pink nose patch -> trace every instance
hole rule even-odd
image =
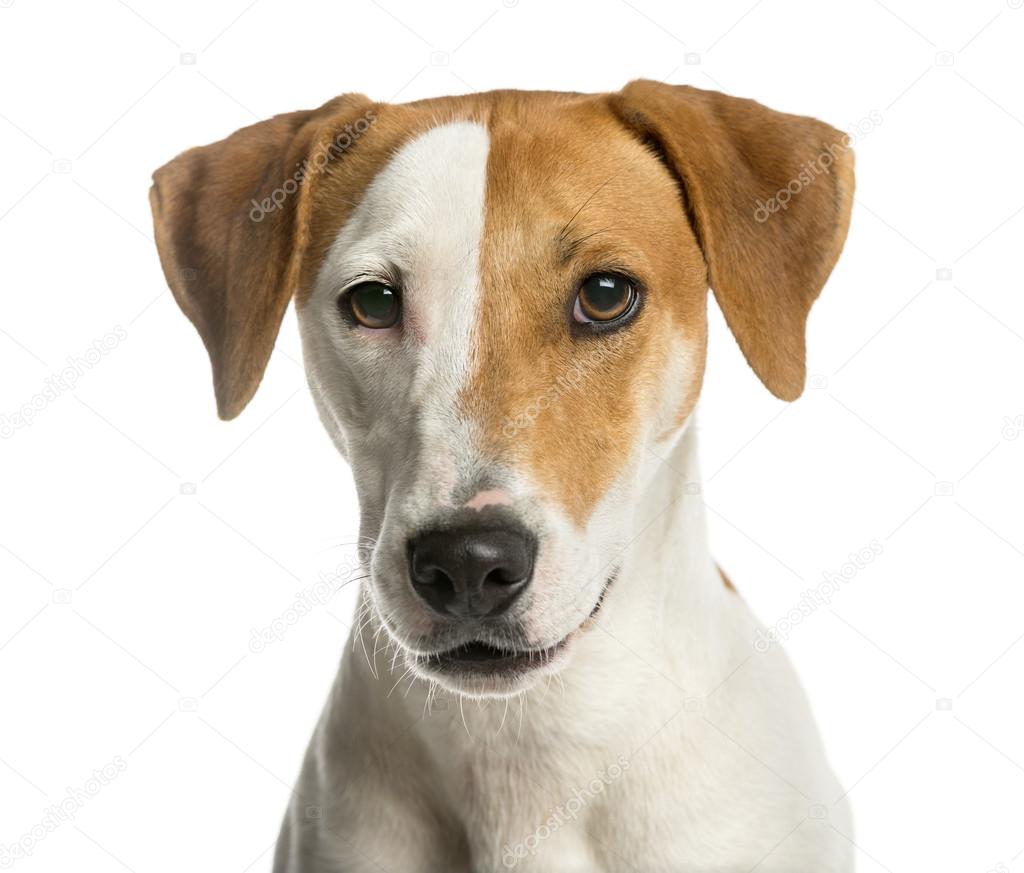
[[[488,506],[510,505],[512,501],[511,497],[507,492],[502,489],[489,489],[480,491],[477,494],[464,504],[464,507],[479,511]]]

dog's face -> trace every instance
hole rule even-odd
[[[358,484],[366,536],[376,542],[368,587],[381,619],[421,669],[462,687],[500,688],[510,676],[473,662],[490,653],[478,646],[441,660],[436,655],[474,642],[533,655],[531,678],[563,661],[569,638],[596,608],[630,534],[630,515],[651,441],[671,438],[687,419],[698,390],[704,358],[706,271],[671,175],[613,116],[584,105],[556,117],[529,105],[489,126],[471,118],[438,124],[407,135],[338,226],[314,230],[331,241],[309,296],[298,307],[309,377],[325,422],[350,460]],[[340,172],[322,186],[322,198],[341,201],[353,181]]]
[[[354,97],[251,127],[220,144],[185,154],[159,173],[154,193],[158,240],[169,282],[209,348],[222,415],[236,415],[255,390],[288,298],[295,293],[309,381],[322,421],[354,470],[366,537],[374,542],[367,592],[378,618],[418,673],[465,694],[504,694],[520,690],[564,663],[615,579],[633,530],[632,512],[654,469],[650,459],[664,454],[686,426],[700,390],[706,347],[706,296],[709,279],[746,356],[771,391],[790,400],[803,388],[803,322],[842,245],[852,193],[852,165],[839,134],[825,125],[706,92],[638,82],[615,96],[504,92],[383,108]],[[775,216],[763,205],[822,154],[827,165]],[[203,183],[210,203],[226,220],[204,215]]]

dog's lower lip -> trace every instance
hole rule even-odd
[[[567,636],[554,645],[544,649],[503,649],[478,640],[442,652],[421,656],[421,664],[431,670],[440,673],[490,675],[517,673],[540,667],[550,662],[569,640]]]

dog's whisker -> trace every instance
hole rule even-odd
[[[371,550],[377,546],[377,541],[371,538],[367,537],[365,538],[358,538],[353,541],[345,541],[333,543],[322,548],[316,551],[316,554],[322,555],[329,552],[344,549],[352,549],[353,547]]]
[[[357,611],[356,618],[356,627],[353,632],[352,637],[352,650],[354,653],[357,641],[361,636],[363,630],[368,619],[364,614],[364,610],[362,606],[360,606]]]
[[[469,729],[466,719],[463,706],[464,696],[460,694],[459,697],[459,707],[462,723],[465,729],[467,735],[472,741],[472,735]]]
[[[412,666],[409,666],[402,674],[394,684],[391,688],[386,696],[390,697],[399,684],[405,679],[408,674],[412,672]]]
[[[510,702],[508,697],[506,697],[503,712],[502,718],[495,736],[497,738],[501,733],[505,724],[508,712]]]
[[[365,600],[359,604],[360,621],[355,634],[362,649],[362,654],[367,660],[367,665],[375,680],[379,678],[377,670],[377,651],[374,652],[374,656],[372,659],[367,649],[366,630],[369,625],[373,621],[374,615],[369,603]]]
[[[526,695],[525,691],[518,694],[520,704],[519,713],[519,719],[516,740],[516,745],[518,746],[520,742],[522,733]]]
[[[378,679],[378,675],[375,662],[375,659],[371,659],[366,647],[364,634],[362,632],[362,626],[358,635],[363,652],[369,669],[375,680]]]
[[[424,696],[424,703],[423,712],[420,720],[428,718],[431,714],[431,709],[435,692],[435,684],[432,680],[428,680],[427,690]]]
[[[586,207],[596,196],[619,172],[614,173],[598,186],[586,199],[560,231],[558,235],[559,239],[565,241],[569,229]]]
[[[402,698],[407,698],[412,688],[416,684],[417,677],[411,666],[410,667],[406,674],[410,676],[409,684],[404,693]]]

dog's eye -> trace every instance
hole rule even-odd
[[[624,277],[613,274],[596,274],[585,280],[580,288],[574,304],[573,315],[576,322],[585,324],[610,322],[625,317],[633,310],[637,299],[637,293],[632,283]]]
[[[398,322],[401,310],[398,293],[392,288],[380,282],[370,281],[357,285],[341,298],[342,307],[347,309],[356,323],[369,329],[386,329],[394,326]]]

